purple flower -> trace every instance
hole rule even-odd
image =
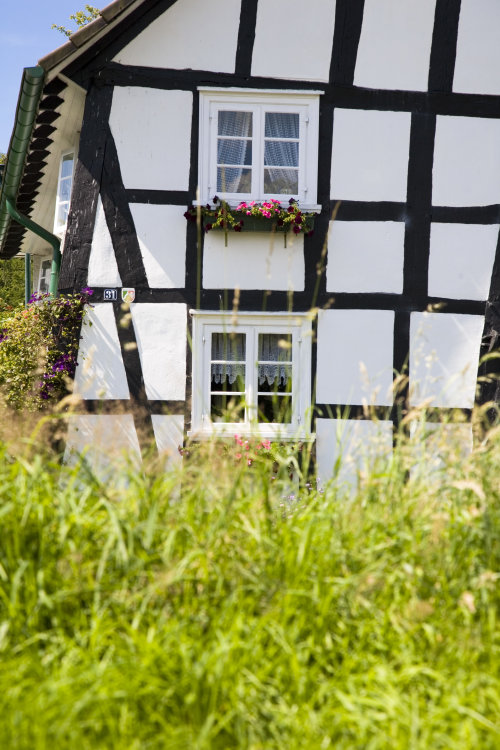
[[[213,204],[216,205],[219,200],[218,196],[216,195],[215,195],[212,200]]]
[[[213,225],[211,224],[206,224],[205,227],[205,232],[207,232],[211,230]]]
[[[289,199],[289,204],[291,205],[296,203],[297,202],[295,198],[294,199],[293,197]]]
[[[279,218],[277,221],[277,226],[283,226],[284,224],[284,222],[282,218]]]
[[[294,224],[292,228],[292,231],[296,234],[300,233],[301,230],[299,225],[295,224]]]

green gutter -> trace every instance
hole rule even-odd
[[[50,286],[50,294],[56,297],[61,259],[59,238],[49,232],[19,212],[16,207],[16,199],[20,185],[44,83],[45,73],[42,67],[38,66],[24,69],[16,113],[14,129],[11,139],[3,176],[0,198],[0,248],[7,234],[11,219],[16,221],[49,243],[53,248],[52,272]]]

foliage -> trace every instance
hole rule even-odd
[[[85,10],[76,12],[76,13],[69,16],[70,20],[75,22],[78,28],[84,26],[99,16],[100,10],[90,5],[86,4],[85,6]],[[51,28],[58,30],[66,36],[69,37],[76,31],[69,29],[61,25],[52,24]]]
[[[14,307],[21,304],[24,299],[24,276],[25,272],[24,267],[25,262],[23,258],[15,257],[9,260],[4,260],[0,261],[0,319],[7,313],[12,312]]]
[[[1,152],[0,153],[0,165],[2,165],[6,163],[6,158],[7,158],[5,153]]]
[[[82,465],[61,470],[41,455],[15,457],[4,448],[0,456],[1,510],[0,565],[0,746],[14,750],[121,748],[140,749],[343,750],[497,750],[500,730],[500,643],[498,625],[500,606],[500,440],[494,435],[469,458],[450,452],[441,469],[430,470],[424,443],[404,445],[358,477],[358,486],[346,495],[335,482],[323,492],[301,490],[300,504],[285,499],[286,481],[269,482],[269,472],[222,455],[216,445],[206,445],[202,456],[184,464],[181,497],[179,473],[129,471],[122,482],[101,480]]]
[[[208,204],[200,207],[190,206],[184,215],[188,221],[196,222],[198,218],[198,213],[204,218],[204,230],[207,232],[213,229],[222,229],[240,232],[245,229],[245,221],[250,217],[264,223],[269,222],[273,224],[276,231],[298,234],[302,232],[309,236],[313,233],[312,226],[315,214],[302,212],[299,207],[298,201],[294,198],[289,199],[288,206],[283,206],[278,200],[274,199],[260,203],[254,201],[242,202],[233,210],[226,202],[221,200],[217,195],[213,197],[213,207]]]
[[[86,288],[79,294],[63,296],[53,299],[48,295],[34,294],[26,309],[18,309],[8,318],[3,320],[0,332],[0,381],[7,405],[19,409],[39,410],[44,403],[60,399],[66,392],[66,380],[74,375],[76,365],[81,326],[92,291]]]

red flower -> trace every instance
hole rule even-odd
[[[301,229],[297,224],[294,224],[292,228],[293,232],[296,234],[300,233]]]
[[[295,224],[301,224],[302,222],[302,216],[300,212],[296,215],[295,220]]]
[[[294,207],[290,205],[288,209],[288,213],[294,213]]]
[[[206,224],[205,227],[205,232],[207,232],[212,229],[213,224]]]

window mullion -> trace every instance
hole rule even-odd
[[[257,354],[256,345],[256,330],[253,326],[246,329],[247,343],[246,358],[247,382],[246,401],[247,399],[246,414],[246,421],[251,422],[255,420],[256,414],[257,392],[257,374],[256,358]]]
[[[264,153],[264,108],[261,106],[256,106],[254,110],[255,127],[254,132],[255,134],[253,148],[254,146],[253,157],[253,173],[252,194],[253,199],[259,200],[263,194],[263,177],[264,173],[263,169]]]

